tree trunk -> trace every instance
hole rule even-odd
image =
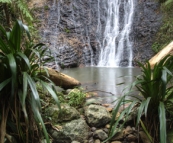
[[[149,62],[151,66],[152,70],[153,69],[155,64],[157,63],[167,55],[169,55],[167,54],[173,55],[173,42],[172,42],[169,44],[158,53],[153,57],[149,60]]]
[[[55,85],[59,86],[65,89],[70,89],[80,85],[82,84],[77,80],[69,76],[59,72],[55,70],[50,68],[45,68],[47,69],[49,74],[49,78],[55,83]],[[45,71],[43,74],[46,75]]]

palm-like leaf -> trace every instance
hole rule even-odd
[[[0,103],[0,108],[4,109],[5,106],[10,106],[11,111],[15,117],[14,116],[15,121],[11,120],[9,116],[9,120],[13,123],[13,130],[17,131],[20,137],[19,141],[29,143],[29,136],[28,132],[30,127],[29,125],[28,112],[30,113],[28,106],[32,107],[32,111],[35,118],[39,123],[41,123],[46,140],[49,142],[49,138],[42,118],[40,113],[41,109],[40,98],[38,92],[36,88],[36,82],[40,82],[44,88],[48,90],[60,108],[58,99],[55,90],[44,81],[42,81],[46,78],[39,73],[44,71],[41,67],[44,62],[42,64],[42,58],[47,52],[46,48],[43,49],[44,44],[41,43],[36,45],[32,44],[30,40],[30,35],[27,26],[22,23],[21,21],[17,21],[11,31],[5,32],[4,28],[0,25],[0,29],[2,36],[0,39],[0,67],[1,71],[0,80],[0,99],[5,101]],[[22,115],[24,116],[25,128],[25,132],[19,122],[22,121]],[[29,39],[23,38],[25,31],[28,38]],[[47,76],[45,81],[51,82]],[[0,110],[0,116],[3,114]],[[18,106],[12,107],[17,104]],[[25,44],[25,40],[28,40]],[[19,113],[22,111],[24,113]],[[3,142],[2,139],[0,142]]]
[[[139,63],[140,66],[142,71],[142,75],[141,76],[137,76],[136,80],[131,86],[131,88],[136,87],[138,92],[139,92],[142,97],[142,99],[136,97],[136,102],[134,102],[134,100],[132,105],[132,100],[130,106],[125,109],[121,114],[119,118],[123,118],[129,115],[127,112],[128,108],[131,113],[133,108],[137,108],[137,116],[136,125],[141,124],[146,133],[148,137],[149,137],[151,141],[152,139],[147,130],[149,125],[151,128],[151,124],[157,124],[158,121],[160,121],[160,133],[156,131],[157,134],[160,134],[160,142],[162,143],[166,143],[166,117],[167,113],[171,113],[171,112],[173,105],[173,86],[169,85],[173,77],[172,73],[173,69],[173,56],[168,55],[163,58],[160,62],[155,65],[153,69],[152,70],[148,61],[145,65],[143,65]],[[115,116],[114,114],[116,114],[120,106],[128,101],[129,103],[129,100],[125,100],[126,95],[122,97],[121,98],[117,104],[117,105],[113,111],[113,114],[111,125],[111,129],[109,139],[116,133],[111,130],[116,129],[114,128],[118,126],[119,119],[115,122],[114,123]],[[147,120],[141,120],[141,116],[145,116],[147,118],[152,119],[151,122]],[[147,122],[145,124],[149,124],[146,128],[144,124],[143,123],[143,122]],[[123,113],[126,112],[125,114]],[[154,128],[153,131],[155,130]]]

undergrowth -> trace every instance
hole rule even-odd
[[[173,29],[173,13],[172,15],[173,11],[173,6],[171,5],[165,5],[165,3],[162,3],[160,8],[163,15],[162,22],[162,24],[155,37],[154,43],[153,43],[152,47],[153,51],[157,53],[158,52],[171,42],[173,39],[173,33],[172,35]]]

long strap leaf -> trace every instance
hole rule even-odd
[[[166,143],[166,118],[165,107],[163,102],[160,102],[159,107],[159,113],[160,127],[160,142],[162,143]]]

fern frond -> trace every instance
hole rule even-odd
[[[25,2],[22,0],[15,0],[17,5],[17,8],[22,12],[23,16],[27,18],[28,19],[30,20],[28,21],[33,21],[33,18],[30,13],[28,9],[28,7],[26,3],[27,2]]]
[[[165,6],[169,5],[173,3],[173,0],[168,0],[165,2]]]
[[[0,3],[11,3],[11,0],[0,0]]]
[[[173,0],[168,0],[164,3],[164,7],[165,6],[167,10],[172,9],[173,5]]]

